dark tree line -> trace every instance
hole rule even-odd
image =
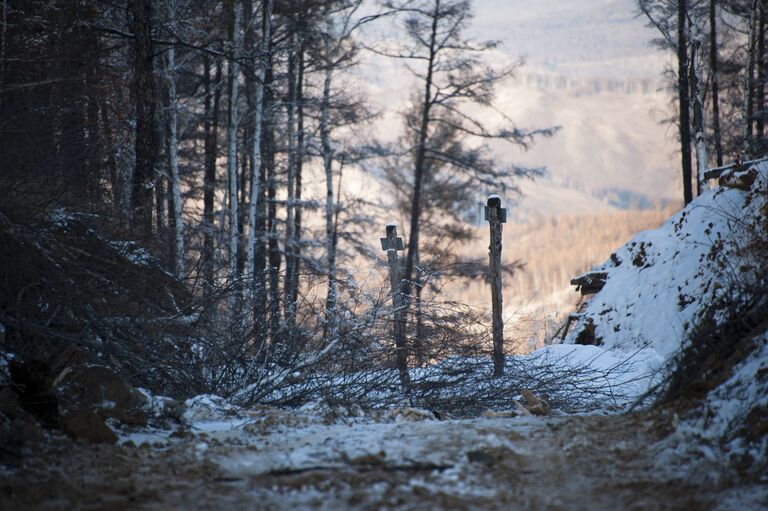
[[[119,239],[134,239],[147,247],[207,305],[211,321],[220,323],[229,336],[245,339],[251,357],[285,362],[311,344],[323,353],[350,329],[348,321],[360,307],[344,264],[357,254],[371,255],[365,236],[376,197],[349,197],[343,193],[342,178],[347,167],[373,167],[398,194],[396,206],[408,227],[401,292],[415,325],[408,346],[397,346],[427,363],[428,315],[423,312],[424,289],[438,293],[437,278],[485,278],[486,262],[458,260],[451,248],[473,237],[460,212],[478,199],[471,192],[478,189],[513,190],[515,178],[536,175],[539,171],[496,162],[487,143],[498,139],[527,149],[537,135],[551,135],[555,130],[523,130],[502,115],[492,128],[468,112],[467,105],[492,110],[495,86],[512,74],[514,68],[494,69],[484,64],[483,53],[497,44],[472,42],[461,35],[471,19],[471,4],[465,0],[382,1],[363,4],[363,0],[132,0],[75,2],[66,0],[2,0],[2,34],[0,52],[0,155],[3,214],[22,216],[59,208],[95,214]],[[384,148],[356,134],[376,117],[347,79],[364,51],[373,58],[404,58],[415,76],[412,104],[404,116],[405,132],[397,145]],[[393,20],[404,28],[403,44],[396,48],[361,43],[360,32],[370,24]],[[307,172],[324,182],[322,199],[307,198]],[[311,223],[306,220],[313,213],[323,221]]]
[[[768,77],[768,56],[766,52],[766,23],[768,19],[768,4],[762,0],[638,0],[640,11],[659,32],[661,36],[656,42],[659,47],[674,52],[677,62],[676,70],[669,70],[669,76],[674,79],[677,115],[673,118],[679,129],[684,203],[692,201],[694,188],[700,193],[706,169],[736,160],[744,161],[764,156],[768,148],[766,133],[766,81]]]

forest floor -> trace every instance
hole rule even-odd
[[[59,438],[24,457],[16,468],[0,468],[0,508],[5,509],[448,509],[583,509],[587,510],[722,509],[763,509],[768,503],[768,487],[738,483],[738,474],[729,474],[702,448],[697,455],[674,446],[674,414],[660,412],[604,416],[533,417],[434,420],[411,408],[387,412],[375,418],[326,417],[321,420],[311,414],[264,409],[224,419],[209,417],[186,431],[155,430],[123,435],[120,444],[87,446]]]

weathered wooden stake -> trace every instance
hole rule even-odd
[[[502,240],[502,223],[506,223],[506,209],[501,208],[501,199],[497,196],[490,196],[487,201],[486,216],[490,226],[490,243],[489,248],[490,274],[492,297],[492,324],[494,377],[502,376],[504,371],[504,358],[502,308],[501,260]]]
[[[387,252],[394,316],[393,334],[396,346],[396,363],[399,373],[400,381],[403,386],[408,386],[410,380],[408,370],[408,358],[405,335],[405,326],[404,313],[402,305],[401,282],[397,251],[404,248],[402,238],[398,238],[396,224],[388,224],[386,228],[386,238],[380,239],[383,250]]]

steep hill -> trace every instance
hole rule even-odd
[[[730,170],[719,179],[720,186],[701,195],[659,229],[643,232],[610,256],[609,260],[574,280],[584,293],[597,292],[573,317],[574,321],[564,343],[601,346],[614,356],[635,357],[645,366],[651,393],[675,418],[672,433],[668,438],[671,452],[704,455],[697,476],[719,480],[727,469],[765,483],[765,468],[768,461],[768,278],[768,233],[765,228],[768,217],[768,164],[764,162],[752,167]]]

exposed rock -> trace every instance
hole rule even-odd
[[[756,168],[752,167],[747,170],[741,170],[733,169],[723,173],[718,180],[718,184],[723,187],[739,189],[740,190],[746,191],[750,190],[758,175]]]
[[[596,327],[592,318],[588,317],[584,323],[582,328],[576,336],[575,340],[575,344],[586,345],[599,345],[601,340],[596,337]]]
[[[594,294],[600,291],[605,285],[607,277],[607,272],[589,272],[574,278],[570,282],[571,285],[576,286],[576,291],[580,291],[582,296]]]
[[[105,424],[104,419],[94,412],[86,409],[77,409],[69,412],[62,420],[62,429],[72,437],[77,440],[89,443],[100,443],[113,444],[117,442],[117,435]]]
[[[348,463],[352,465],[361,465],[371,467],[386,465],[386,453],[383,449],[377,452],[368,453],[349,458],[346,453],[342,453],[342,458]]]

